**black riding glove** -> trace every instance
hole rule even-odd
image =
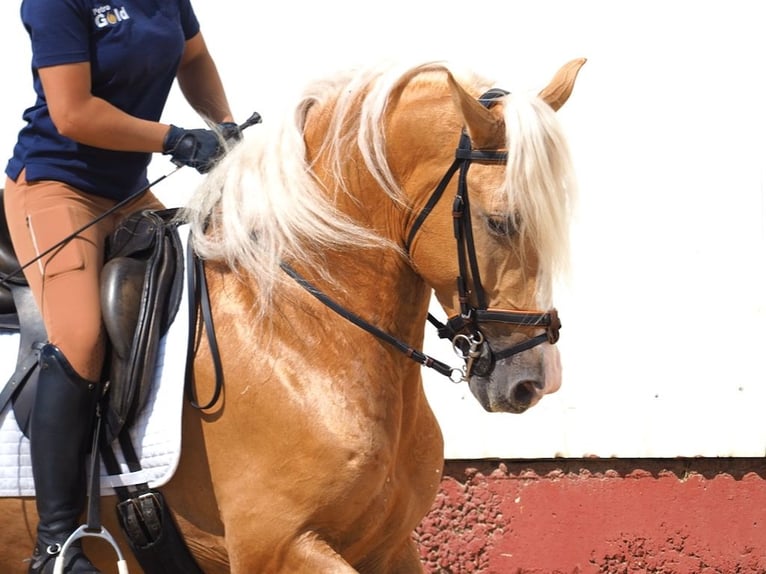
[[[211,169],[223,153],[224,149],[220,135],[213,130],[201,129],[186,130],[172,125],[166,135],[163,144],[163,154],[170,155],[174,164],[181,166],[183,165],[192,167],[201,173],[205,173]],[[238,127],[234,124],[235,128],[239,131]]]

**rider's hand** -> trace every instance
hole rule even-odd
[[[181,166],[183,165],[192,167],[201,173],[205,173],[211,169],[224,152],[222,136],[214,131],[206,129],[199,129],[187,130],[171,125],[164,139],[163,146],[163,154],[170,155],[174,164]]]

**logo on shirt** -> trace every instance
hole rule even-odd
[[[107,4],[92,9],[95,24],[98,28],[102,28],[115,25],[124,20],[131,19],[125,7],[118,7],[114,8]]]

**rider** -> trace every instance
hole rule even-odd
[[[99,300],[99,273],[103,263],[104,242],[118,221],[129,212],[163,206],[147,189],[147,168],[153,151],[170,155],[174,162],[206,173],[222,152],[220,131],[239,137],[217,69],[209,53],[190,0],[22,0],[20,17],[31,38],[33,84],[37,100],[23,115],[26,125],[22,128],[6,170],[4,205],[13,244],[20,261],[28,262],[127,197],[138,193],[138,198],[23,270],[44,320],[48,340],[41,353],[36,405],[31,418],[30,445],[38,515],[37,542],[28,572],[49,574],[64,542],[78,526],[85,501],[85,460],[88,436],[106,352]],[[175,78],[189,104],[211,124],[221,128],[185,130],[159,121]],[[76,543],[64,559],[67,574],[99,573]]]

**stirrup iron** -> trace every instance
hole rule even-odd
[[[129,574],[127,564],[119,547],[112,535],[102,526],[99,530],[94,530],[85,525],[81,525],[70,535],[60,549],[55,561],[53,574],[64,574],[64,569],[66,552],[75,541],[87,537],[93,537],[102,539],[108,542],[115,551],[118,557],[117,564],[119,574]]]
[[[100,519],[100,463],[99,448],[103,423],[101,407],[98,403],[96,409],[96,424],[93,434],[89,469],[90,473],[88,488],[87,522],[76,529],[67,539],[63,545],[55,561],[53,574],[64,574],[64,558],[69,547],[78,540],[87,537],[101,538],[111,545],[118,557],[117,564],[119,574],[129,574],[127,565],[123,554],[114,538],[103,526]]]

